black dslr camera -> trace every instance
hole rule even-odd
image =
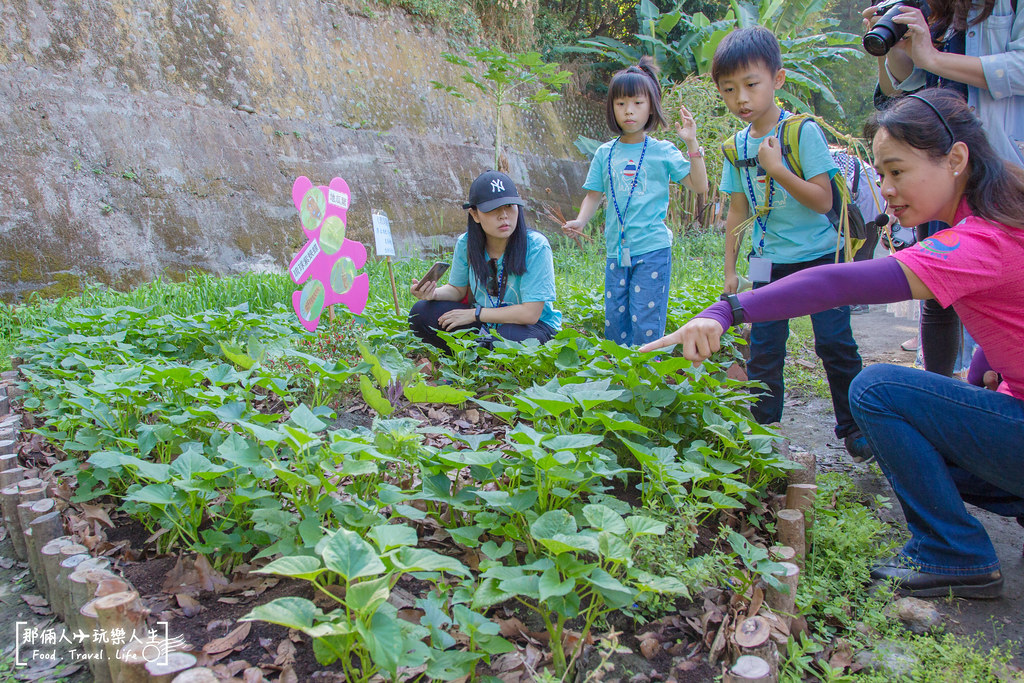
[[[877,6],[876,15],[882,18],[863,36],[863,45],[866,51],[875,56],[884,56],[903,37],[907,30],[907,25],[893,23],[893,19],[902,13],[905,7],[912,7],[920,9],[926,20],[930,15],[930,9],[927,0],[885,0]]]

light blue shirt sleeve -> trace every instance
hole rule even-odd
[[[454,250],[452,259],[453,263],[449,275],[449,284],[458,287],[466,287],[469,283],[469,269],[467,248],[468,240],[467,234],[463,233],[457,240]]]
[[[522,303],[535,302],[553,302],[556,298],[555,280],[552,250],[548,241],[544,236],[531,230],[526,259],[526,272],[523,276],[520,285],[520,297]]]
[[[665,146],[665,161],[668,171],[667,175],[670,182],[680,182],[689,174],[691,165],[688,157],[684,155],[673,143],[666,141],[662,141]]]
[[[609,143],[606,143],[596,150],[589,167],[588,174],[583,186],[583,189],[590,191],[607,192],[605,181],[606,171],[606,163],[610,149]]]
[[[822,131],[819,125],[813,121],[809,121],[801,128],[799,146],[800,162],[803,172],[804,179],[808,180],[820,174],[827,173],[830,178],[838,172],[838,167],[828,148]]]
[[[745,192],[745,188],[743,188],[741,184],[738,170],[729,160],[723,157],[723,167],[722,176],[719,188],[720,191],[726,193]]]

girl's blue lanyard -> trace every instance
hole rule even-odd
[[[745,175],[747,186],[751,201],[751,207],[756,223],[761,230],[761,235],[757,249],[758,256],[762,256],[765,244],[767,222],[771,212],[774,189],[774,179],[769,176],[767,180],[766,197],[767,212],[763,218],[756,213],[757,200],[752,181],[750,168],[748,165]],[[743,156],[745,161],[748,157],[747,143],[752,131],[749,126],[744,137]],[[784,118],[785,110],[781,110],[775,129],[775,134],[778,138],[780,124]]]
[[[497,300],[492,296],[489,291],[485,289],[486,295],[491,308],[498,308],[502,306],[501,301],[503,293],[505,273],[504,268],[503,257],[496,263],[497,275]]]
[[[607,169],[609,188],[613,205],[619,222],[620,230],[618,248],[618,258],[620,267],[631,267],[631,261],[628,247],[625,246],[625,231],[624,218],[627,214],[632,197],[639,178],[648,142],[648,136],[645,135],[642,149],[624,209],[620,212],[614,187],[615,183],[612,171],[612,158],[615,146],[620,139],[616,138],[613,142],[608,156]]]

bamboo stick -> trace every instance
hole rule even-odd
[[[799,579],[800,570],[798,566],[792,563],[780,563],[783,569],[774,576],[787,588],[789,592],[784,592],[769,585],[766,594],[766,603],[788,624],[795,613],[795,600]]]
[[[737,626],[733,638],[739,656],[752,655],[760,658],[768,664],[773,675],[778,676],[778,648],[771,639],[771,629],[766,619],[756,616],[742,620]]]
[[[803,512],[805,519],[805,530],[809,532],[813,528],[814,514],[814,504],[817,493],[817,486],[813,484],[792,484],[787,487],[786,500],[786,507],[790,509],[795,509]]]
[[[52,499],[34,498],[37,491],[41,495],[44,489],[40,487],[20,494],[33,499],[18,503],[16,508],[18,519],[26,549],[27,560],[38,591],[44,597],[48,596],[46,579],[41,566],[41,560],[39,553],[41,546],[36,545],[30,525],[35,519],[52,511],[56,504]]]
[[[149,683],[172,683],[176,677],[194,667],[198,661],[195,655],[183,652],[172,652],[167,655],[166,659],[147,663],[145,667],[151,678]]]
[[[47,597],[52,592],[49,578],[53,575],[48,574],[41,552],[42,548],[52,540],[59,537],[63,532],[63,520],[61,512],[53,507],[57,506],[53,499],[44,499],[33,504],[33,508],[37,511],[40,506],[52,508],[47,512],[40,515],[29,522],[28,531],[26,531],[26,539],[36,557],[36,564],[40,571],[40,577],[36,584],[46,585]]]
[[[105,653],[100,643],[95,642],[91,635],[100,630],[97,614],[95,610],[95,598],[84,605],[79,611],[79,621],[81,631],[90,636],[83,641],[86,653],[86,660],[94,679],[94,683],[114,683],[109,663],[105,658]]]
[[[796,464],[800,465],[799,469],[788,470],[787,479],[789,485],[804,484],[815,484],[817,464],[816,463],[816,457],[813,453],[801,452],[797,451],[790,454],[789,459]]]
[[[219,680],[212,670],[204,667],[198,667],[186,671],[176,676],[171,683],[218,683]]]
[[[108,636],[102,645],[107,657],[111,675],[114,681],[121,681],[122,666],[116,655],[123,645],[112,642],[111,634],[122,633],[126,643],[130,641],[133,635],[141,640],[147,637],[147,626],[146,619],[148,612],[136,591],[132,590],[111,594],[96,598],[93,604],[101,632]]]
[[[738,658],[731,668],[723,674],[722,683],[776,683],[778,678],[772,674],[769,664],[759,657],[749,655],[745,655]]]
[[[785,509],[778,512],[776,518],[777,535],[779,544],[793,549],[795,553],[794,562],[799,566],[803,566],[806,550],[806,542],[805,519],[804,514],[799,510]]]

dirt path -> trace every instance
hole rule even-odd
[[[947,629],[954,633],[976,635],[982,643],[995,644],[1012,641],[1016,665],[1024,665],[1024,559],[1021,554],[1024,543],[1024,529],[1011,518],[1001,517],[968,505],[972,513],[981,519],[996,548],[1004,577],[1003,598],[994,601],[956,599],[936,601],[936,605],[946,618]],[[893,502],[892,518],[903,525],[905,521],[885,478],[871,473],[868,465],[856,464],[850,460],[841,442],[833,433],[834,420],[831,402],[826,399],[789,392],[782,422],[784,431],[791,441],[791,447],[801,448],[816,454],[820,471],[841,471],[849,473],[866,493],[887,495]],[[853,328],[865,364],[882,362],[913,365],[914,354],[900,349],[900,343],[916,335],[916,323],[885,312],[886,306],[871,306],[871,313],[853,316]]]

